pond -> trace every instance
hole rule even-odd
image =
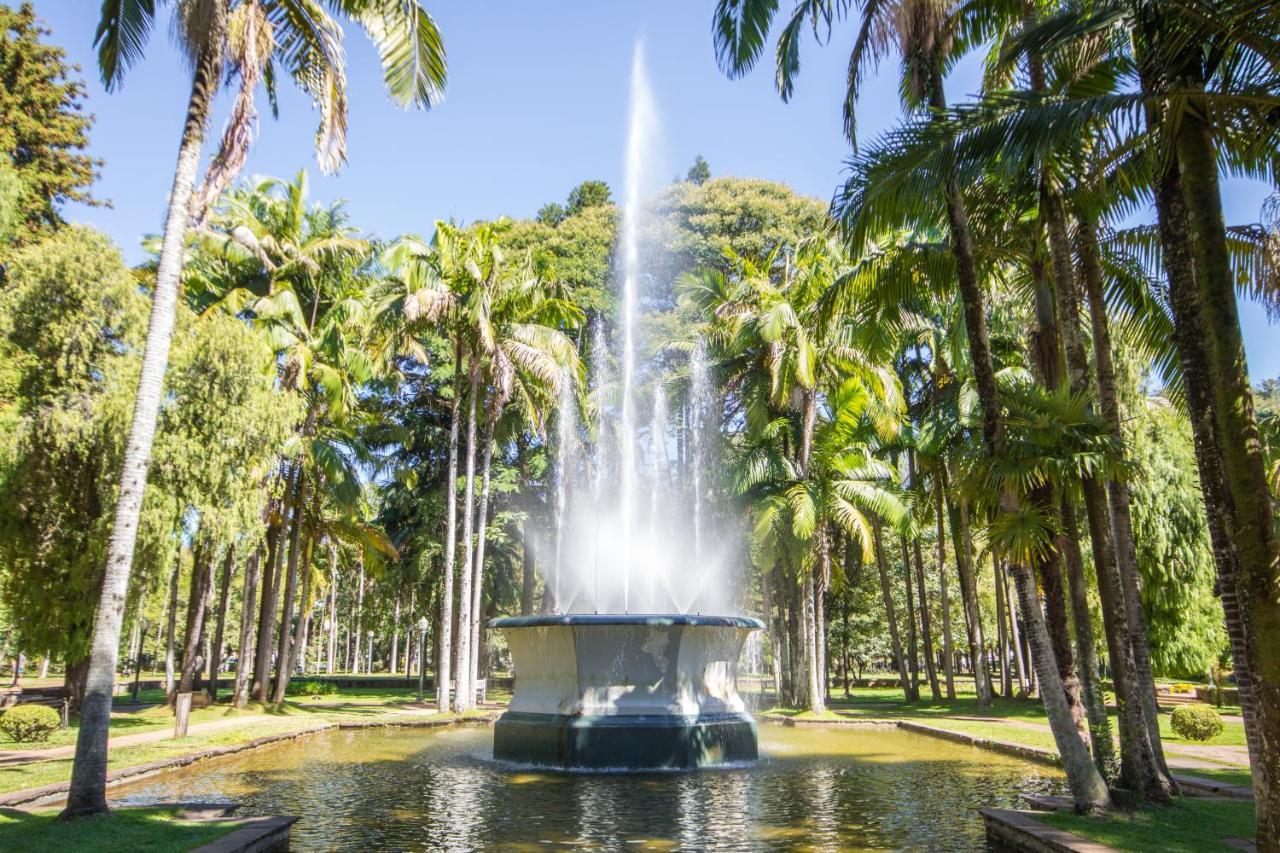
[[[492,760],[492,731],[486,727],[426,729],[398,728],[331,731],[205,763],[114,790],[112,799],[134,803],[164,800],[240,802],[244,813],[301,815],[293,831],[293,850],[450,849],[520,849],[569,845],[590,849],[774,849],[781,848],[974,850],[985,846],[979,807],[1014,805],[1019,792],[1063,793],[1064,783],[1057,771],[954,743],[887,728],[788,728],[760,725],[761,761],[750,766],[647,774],[549,772],[501,764]]]

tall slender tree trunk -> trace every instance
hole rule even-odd
[[[397,594],[394,604],[392,624],[393,628],[392,633],[392,641],[390,650],[389,671],[394,674],[398,672],[399,654],[400,621],[401,617],[401,596]]]
[[[914,701],[919,700],[919,650],[917,642],[917,627],[912,565],[910,550],[906,536],[903,534],[899,537],[903,563],[903,577],[906,600],[906,642],[909,673]]]
[[[460,711],[471,710],[474,702],[474,692],[470,682],[472,575],[474,554],[472,548],[474,527],[475,474],[477,431],[477,406],[480,387],[479,366],[473,357],[470,373],[465,467],[466,471],[463,506],[463,563],[459,577],[459,598],[456,679],[457,695],[455,699],[456,709]]]
[[[359,564],[356,595],[353,604],[353,612],[351,632],[354,633],[354,650],[351,671],[358,674],[361,670],[361,643],[363,639],[363,602],[365,587],[365,573],[363,560],[361,557]]]
[[[814,573],[812,569],[803,570],[803,582],[801,594],[803,611],[802,620],[802,638],[805,649],[807,709],[815,713],[821,713],[824,709],[820,685],[820,674],[818,670],[817,636],[815,610],[815,593]]]
[[[1066,771],[1075,807],[1083,811],[1110,806],[1110,797],[1105,784],[1077,732],[1068,707],[1054,656],[1036,596],[1033,577],[1026,567],[1014,565],[1013,569],[1026,624],[1031,633],[1033,657],[1049,722]],[[999,459],[1004,453],[1004,427],[986,321],[984,296],[979,282],[965,205],[954,176],[948,176],[944,192],[972,365],[983,418],[984,447],[991,457]],[[941,115],[946,106],[940,69],[935,69],[931,83],[931,104]],[[1002,511],[1015,513],[1021,510],[1016,495],[1006,492],[1001,498]]]
[[[879,577],[882,597],[890,632],[892,654],[898,670],[905,701],[913,702],[918,700],[918,695],[914,694],[903,654],[890,578],[888,573],[884,551],[880,526],[878,522],[873,522],[873,544]]]
[[[463,361],[461,341],[455,343],[454,356],[455,367],[451,411],[448,458],[446,538],[444,556],[440,624],[438,633],[438,659],[436,685],[438,712],[447,713],[451,706],[450,699],[454,581],[456,558],[457,524],[457,487],[460,414],[463,391],[462,381]]]
[[[943,662],[947,698],[951,700],[955,699],[953,642],[951,626],[951,617],[946,560],[946,542],[944,530],[945,505],[942,489],[942,478],[934,476],[934,490],[936,498],[936,562],[940,588],[940,596],[942,612]]]
[[[1119,722],[1121,745],[1121,785],[1138,796],[1158,801],[1168,801],[1172,791],[1172,780],[1161,775],[1143,709],[1142,693],[1155,687],[1139,684],[1124,597],[1112,538],[1111,517],[1104,484],[1096,472],[1086,472],[1080,477],[1104,621],[1120,710]],[[1054,282],[1071,391],[1079,395],[1091,395],[1090,371],[1081,328],[1081,304],[1074,274],[1065,208],[1060,195],[1045,183],[1041,193],[1053,256]],[[1093,730],[1105,729],[1109,748],[1109,722],[1103,709],[1102,721],[1089,720]],[[1087,601],[1081,597],[1082,618],[1088,619]],[[1101,731],[1095,731],[1095,738],[1101,738]],[[1084,584],[1082,568],[1079,583]]]
[[[330,538],[330,552],[331,574],[330,590],[328,611],[329,615],[329,632],[326,659],[326,673],[332,675],[335,670],[335,662],[337,650],[338,621],[337,606],[339,579],[338,551],[336,543]]]
[[[1030,680],[1024,649],[1024,645],[1016,601],[1016,596],[1012,594],[1009,588],[1009,580],[1003,563],[996,560],[995,564],[998,574],[998,581],[1004,591],[1004,597],[1009,607],[1008,615],[1010,635],[1014,656],[1014,662],[1020,690],[1024,692],[1032,691],[1033,686]]]
[[[1275,529],[1275,509],[1269,488],[1251,392],[1226,239],[1218,175],[1218,160],[1211,127],[1194,106],[1184,110],[1177,132],[1176,151],[1190,232],[1199,307],[1198,331],[1204,339],[1208,366],[1209,391],[1214,402],[1213,416],[1236,552],[1235,588],[1245,629],[1247,663],[1253,677],[1253,713],[1259,733],[1256,760],[1252,767],[1259,850],[1280,849],[1280,735],[1280,658],[1280,542]]]
[[[1060,499],[1060,514],[1063,529],[1056,538],[1055,545],[1063,556],[1067,569],[1072,617],[1075,628],[1076,652],[1080,664],[1082,691],[1094,761],[1105,779],[1112,780],[1115,776],[1115,757],[1110,722],[1100,678],[1094,631],[1081,550],[1079,544],[1078,522],[1075,507],[1067,495],[1061,494]]]
[[[286,577],[276,652],[276,664],[275,683],[271,698],[274,705],[284,701],[285,689],[292,673],[289,667],[290,655],[290,630],[297,590],[298,573],[302,547],[302,533],[306,523],[306,512],[309,483],[304,469],[298,473],[294,512],[289,532],[289,550],[287,560]],[[304,435],[311,431],[304,430]]]
[[[214,556],[210,545],[202,543],[196,548],[190,585],[183,653],[179,679],[176,694],[191,693],[198,666],[209,589],[212,583]]]
[[[209,112],[221,78],[226,22],[226,6],[212,3],[203,48],[197,58],[178,155],[158,262],[147,338],[120,479],[120,485],[96,616],[71,779],[63,818],[106,813],[107,742],[122,621],[174,323],[190,204]]]
[[[165,662],[165,688],[166,696],[173,695],[175,684],[175,657],[177,613],[179,580],[181,565],[181,553],[175,558],[174,564],[169,580],[169,585],[166,609]]]
[[[487,415],[483,439],[481,488],[478,510],[477,537],[473,570],[474,574],[471,601],[471,646],[470,665],[471,681],[478,684],[482,624],[481,613],[488,516],[488,509],[490,490],[490,472],[493,450],[496,419],[502,413],[500,408],[494,413]]]
[[[302,582],[297,614],[291,647],[288,655],[287,666],[283,667],[284,676],[278,686],[277,704],[283,702],[287,695],[287,687],[300,661],[305,671],[305,653],[311,613],[311,596],[313,575],[312,566],[312,556],[314,545],[314,531],[309,529],[300,571]]]
[[[270,509],[267,533],[267,558],[263,571],[257,642],[252,694],[256,701],[266,703],[269,699],[275,623],[279,586],[281,556],[283,552],[283,540],[289,521],[289,516],[297,503],[294,499],[300,471],[300,460],[294,460],[291,464],[284,492],[277,506],[279,518]]]
[[[253,615],[263,546],[260,544],[246,562],[244,583],[242,593],[242,604],[237,652],[237,662],[232,701],[235,708],[242,708],[246,704],[248,683],[251,669],[250,645],[252,641]]]
[[[208,687],[208,691],[211,701],[216,702],[218,697],[217,681],[223,654],[225,625],[229,603],[230,586],[235,564],[235,546],[233,542],[228,548],[224,561],[219,581],[218,611],[212,650],[209,660],[210,681]]]
[[[1078,723],[1085,717],[1084,691],[1071,643],[1067,604],[1067,594],[1062,571],[1062,554],[1060,548],[1051,548],[1038,560],[1036,568],[1045,599],[1045,617],[1052,647],[1074,720]],[[1048,277],[1045,260],[1037,254],[1030,263],[1033,284],[1036,325],[1032,335],[1032,358],[1043,385],[1051,391],[1057,391],[1062,385],[1062,349],[1053,286]],[[1030,500],[1046,517],[1053,518],[1056,514],[1053,483],[1045,482],[1033,488]]]
[[[975,689],[979,708],[992,705],[992,691],[985,647],[985,641],[978,599],[976,571],[973,564],[974,551],[971,537],[967,502],[962,498],[953,505],[946,497],[949,479],[945,466],[938,471],[942,481],[942,492],[944,500],[949,506],[948,512],[960,584],[962,603],[966,619],[966,628],[970,657],[975,679]]]
[[[1010,652],[1007,625],[1008,604],[1006,600],[1004,583],[998,561],[993,561],[995,588],[997,630],[997,643],[1001,681],[1001,694],[1007,698],[1012,698],[1012,681],[1010,675]]]
[[[1107,481],[1117,565],[1124,593],[1126,617],[1138,680],[1142,693],[1140,697],[1151,743],[1158,767],[1167,778],[1171,778],[1162,745],[1146,621],[1142,606],[1140,577],[1133,531],[1128,484],[1123,474],[1112,471]],[[1078,251],[1080,275],[1084,282],[1088,301],[1100,411],[1117,446],[1123,448],[1124,442],[1112,356],[1112,348],[1104,295],[1103,274],[1100,259],[1096,223],[1082,211],[1078,217]]]
[[[924,572],[920,541],[916,536],[912,543],[917,589],[921,619],[921,634],[924,660],[932,697],[934,702],[941,701],[942,695],[936,670],[931,618],[924,577]]]

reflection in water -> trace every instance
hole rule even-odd
[[[762,762],[751,767],[651,774],[568,774],[513,767],[492,761],[489,728],[339,730],[203,764],[114,791],[114,799],[136,802],[167,800],[240,801],[244,813],[302,815],[293,832],[293,850],[452,849],[519,849],[570,844],[580,848],[682,849],[899,849],[970,850],[984,846],[978,807],[1012,805],[1019,791],[1064,792],[1057,772],[943,741],[889,729],[789,729],[761,725]]]

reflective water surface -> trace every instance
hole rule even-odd
[[[242,813],[300,815],[293,833],[293,850],[513,850],[569,845],[585,849],[863,849],[970,850],[984,848],[980,807],[1012,805],[1019,791],[1062,793],[1065,785],[1056,771],[944,741],[890,729],[795,729],[761,725],[761,762],[748,767],[656,774],[564,774],[504,765],[491,759],[491,730],[486,727],[331,731],[199,765],[113,791],[113,799],[134,802],[161,800],[242,802]]]

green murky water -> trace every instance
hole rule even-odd
[[[210,762],[114,791],[113,799],[135,802],[162,800],[242,802],[242,813],[300,815],[293,834],[293,850],[514,850],[567,846],[585,849],[841,849],[973,850],[985,847],[978,807],[1014,805],[1018,791],[1062,792],[1061,776],[1049,769],[944,741],[890,729],[796,729],[760,726],[762,761],[751,766],[662,774],[565,774],[511,766],[492,761],[489,728],[337,730]]]

